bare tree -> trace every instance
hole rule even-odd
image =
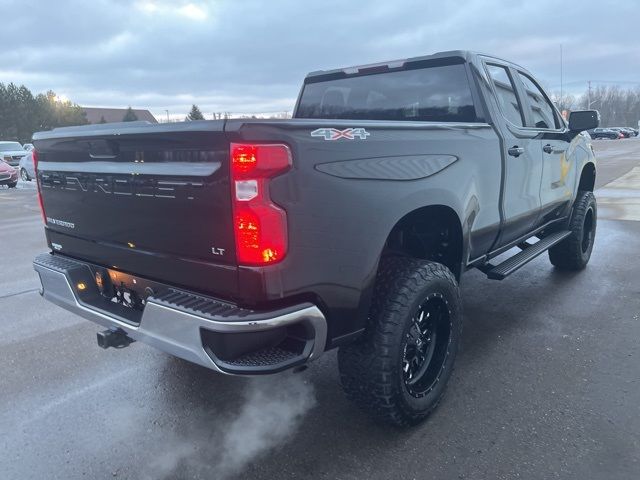
[[[612,126],[632,126],[637,127],[640,116],[640,86],[624,90],[619,85],[606,86],[600,85],[584,93],[575,107],[582,109],[595,109],[600,112],[601,120],[601,126],[605,127]]]
[[[551,100],[556,106],[560,112],[565,111],[565,110],[570,111],[576,109],[577,99],[572,95],[563,92],[561,96],[560,92],[553,92],[551,95]]]

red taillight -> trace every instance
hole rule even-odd
[[[253,145],[248,145],[232,144],[231,149],[232,169],[235,176],[237,177],[253,170],[257,164],[257,146]]]
[[[263,265],[275,263],[283,259],[287,252],[287,220],[285,211],[273,203],[269,195],[269,179],[289,169],[291,165],[291,153],[287,145],[260,145],[232,144],[230,149],[235,243],[239,264],[252,265]]]
[[[46,218],[41,191],[40,182],[38,172],[38,152],[35,150],[32,151],[32,156],[34,167],[34,171],[36,179],[37,189],[37,195],[40,209],[43,221],[46,226]]]
[[[289,148],[285,145],[259,145],[231,144],[232,173],[236,180],[246,178],[265,178],[272,177],[288,169],[291,164],[291,154]]]

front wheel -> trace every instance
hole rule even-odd
[[[21,170],[20,168],[20,176],[23,181],[29,181],[31,180],[27,172],[23,167]]]
[[[377,419],[400,426],[413,425],[425,419],[438,405],[452,372],[461,334],[462,323],[461,304],[458,286],[454,276],[445,266],[438,263],[402,257],[391,257],[382,260],[377,277],[373,302],[364,338],[359,342],[340,348],[338,355],[341,383],[347,396],[360,407]]]
[[[589,261],[593,249],[595,238],[597,222],[597,205],[595,197],[593,193],[588,191],[579,191],[573,207],[569,228],[572,234],[549,250],[549,257],[552,264],[557,268],[561,270],[580,270],[585,268]]]
[[[6,184],[8,185],[8,188],[15,188],[17,185],[17,181],[15,182]]]

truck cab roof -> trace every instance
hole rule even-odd
[[[433,53],[435,54],[393,60],[327,70],[319,70],[308,73],[304,81],[318,81],[322,79],[339,76],[382,72],[388,70],[402,68],[414,64],[432,64],[436,65],[440,63],[461,63],[473,61],[479,56],[496,59],[501,62],[516,66],[521,69],[524,68],[511,62],[495,56],[473,51],[463,50],[453,50],[449,51]]]

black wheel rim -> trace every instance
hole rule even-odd
[[[447,302],[442,294],[432,294],[422,302],[412,317],[411,322],[406,334],[403,352],[402,367],[403,380],[408,393],[416,397],[422,397],[431,391],[437,383],[442,372],[447,355],[450,341],[451,326],[450,311]]]
[[[592,245],[594,229],[593,215],[593,211],[590,207],[586,212],[583,228],[583,235],[581,245],[582,253],[586,253]]]

